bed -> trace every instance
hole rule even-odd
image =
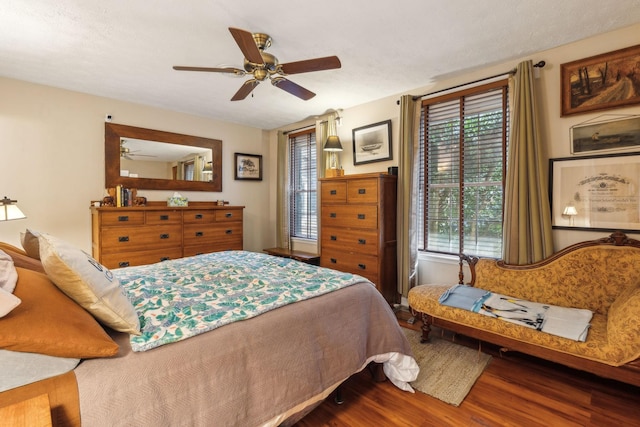
[[[27,292],[36,283],[50,294],[57,292],[56,298],[67,298],[65,313],[71,312],[69,302],[77,307],[89,304],[80,310],[99,321],[91,345],[66,342],[75,332],[53,339],[58,348],[36,356],[79,362],[72,370],[34,379],[0,393],[0,407],[45,392],[49,397],[54,425],[113,426],[121,425],[256,426],[292,425],[326,398],[347,378],[371,364],[381,364],[387,378],[403,390],[412,391],[409,382],[416,378],[418,370],[409,345],[390,307],[371,283],[361,277],[305,264],[295,260],[244,251],[232,251],[201,255],[147,266],[133,267],[108,271],[85,254],[81,255],[58,239],[51,238],[40,236],[31,238],[36,250],[23,240],[24,250],[0,243],[0,249],[11,256],[19,277],[14,293],[23,300],[21,305],[0,320],[0,345],[8,355],[33,355],[35,351],[22,336],[22,347],[6,343],[8,331],[22,329],[10,323],[22,305],[32,306],[43,303]],[[63,259],[67,252],[80,259],[87,257],[93,269],[117,279],[117,292],[133,307],[135,319],[119,312],[115,318],[105,318],[101,302],[87,301],[60,283],[77,280],[53,271],[50,265],[52,246],[55,257]],[[75,346],[93,351],[83,357],[67,350]],[[59,323],[43,334],[61,334]],[[84,336],[89,322],[85,317],[81,328]],[[204,282],[217,284],[204,292]],[[45,254],[39,261],[30,255]],[[207,301],[205,294],[216,297]],[[221,297],[231,293],[231,299]],[[39,287],[36,294],[44,295]]]

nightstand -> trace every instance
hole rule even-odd
[[[313,265],[319,265],[320,257],[318,254],[284,248],[270,248],[262,250],[268,254],[281,257],[294,259],[303,262]]]
[[[0,408],[0,418],[2,425],[9,425],[15,427],[52,427],[49,399],[47,394],[43,394],[38,396]]]

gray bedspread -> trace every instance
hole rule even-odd
[[[236,322],[177,343],[169,344],[141,353],[131,351],[128,334],[112,333],[121,348],[115,358],[83,361],[75,370],[79,389],[82,426],[258,426],[267,423],[275,417],[306,401],[355,373],[373,356],[393,352],[411,356],[411,349],[392,311],[380,293],[369,283],[361,283],[328,294],[292,304],[260,315],[252,319]]]

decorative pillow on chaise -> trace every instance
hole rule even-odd
[[[23,302],[0,320],[0,347],[7,350],[45,354],[53,356],[73,358],[84,358],[107,357],[117,354],[119,347],[89,313],[60,291],[45,274],[17,267],[18,279],[14,293]]]
[[[47,274],[56,285],[67,295],[88,311],[98,320],[115,330],[135,334],[140,334],[140,325],[138,316],[133,306],[124,293],[118,281],[109,270],[83,251],[60,239],[42,232],[39,237],[40,255],[41,261]]]

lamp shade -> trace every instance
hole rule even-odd
[[[15,203],[18,201],[12,200],[5,196],[0,202],[0,221],[4,221],[20,219],[26,218],[26,216],[18,207]]]
[[[578,214],[577,209],[576,210],[575,206],[569,205],[564,208],[563,215],[572,216],[574,216]]]
[[[336,152],[341,151],[343,150],[339,137],[335,135],[332,135],[328,137],[324,146],[324,151],[331,151]]]
[[[212,165],[212,161],[210,161],[206,163],[203,168],[203,173],[208,174],[214,173],[213,172]]]

